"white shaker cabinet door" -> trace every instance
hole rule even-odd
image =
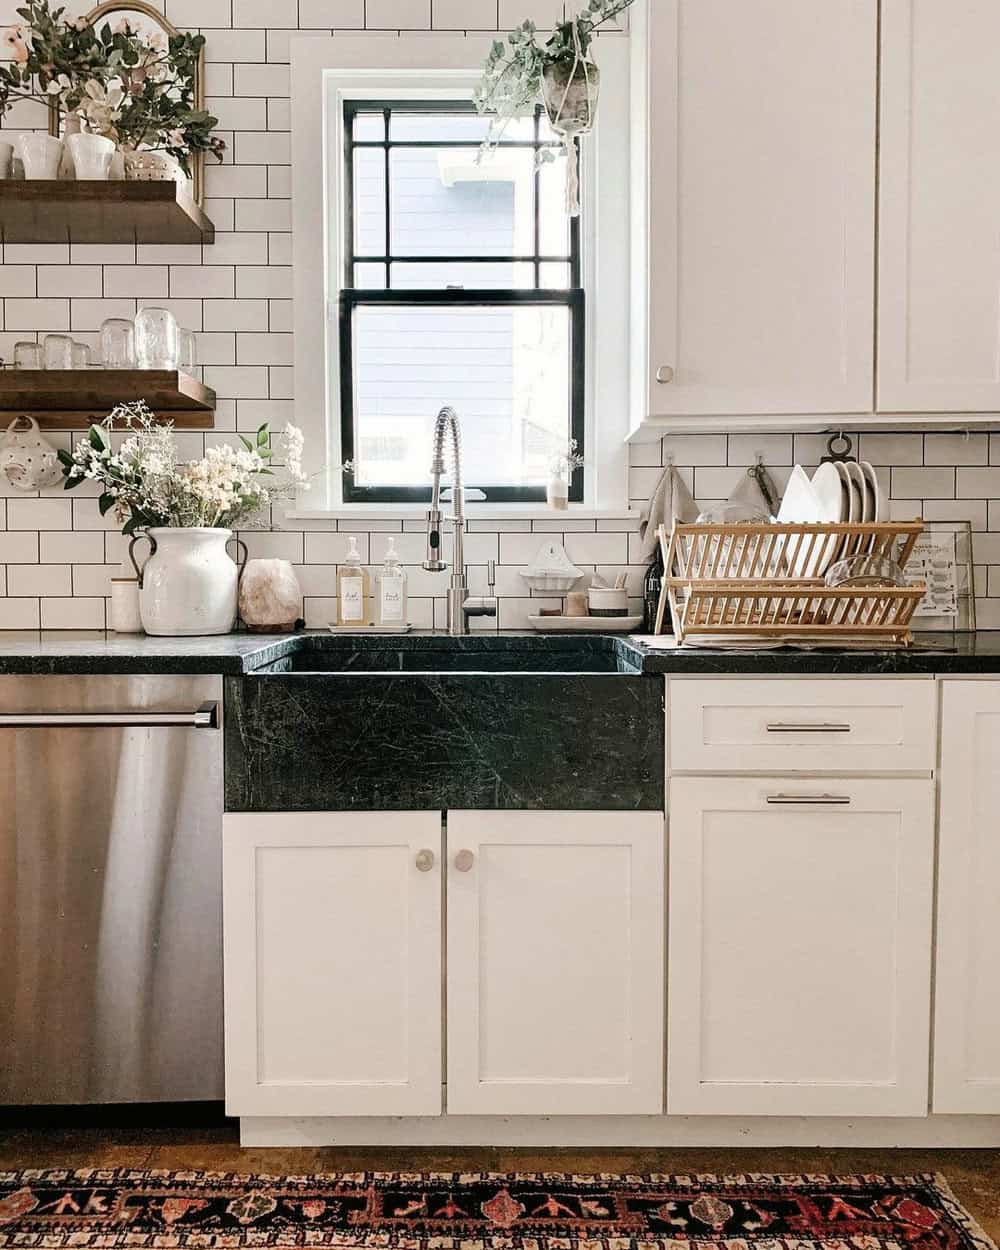
[[[437,1115],[442,1110],[441,995],[441,818],[439,813],[382,812],[363,813],[233,814],[224,817],[224,906],[227,1111],[240,1116]]]
[[[878,352],[878,408],[883,411],[920,412],[997,411],[1000,407],[1000,163],[1000,79],[996,55],[1000,44],[1000,4],[986,0],[883,0],[881,99]]]
[[[663,1109],[663,850],[663,813],[458,811],[448,813],[448,1112],[463,1114],[659,1114]]]
[[[877,0],[650,0],[634,19],[634,56],[646,62],[637,72],[649,103],[645,140],[645,201],[639,238],[648,234],[648,255],[638,258],[637,279],[645,284],[649,335],[645,396],[649,416],[871,412],[873,389]]]
[[[1000,681],[948,681],[943,684],[940,824],[933,1110],[939,1113],[1000,1114]]]
[[[928,1109],[934,814],[934,786],[930,780],[859,780],[827,777],[816,781],[783,779],[673,778],[670,788],[669,827],[668,1114],[923,1116]]]

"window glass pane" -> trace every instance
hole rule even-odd
[[[360,486],[418,486],[428,484],[428,451],[435,414],[443,404],[453,404],[462,419],[464,467],[468,486],[544,486],[551,456],[565,447],[570,431],[569,397],[570,315],[566,307],[525,307],[358,307],[354,313],[354,363],[356,387],[355,446],[355,482]]]
[[[355,115],[353,123],[353,138],[357,141],[369,141],[382,142],[385,138],[385,129],[383,113],[359,113]]]
[[[393,110],[390,120],[389,136],[391,141],[420,142],[468,142],[478,145],[488,136],[491,118],[473,113],[411,112]],[[530,142],[534,140],[534,124],[531,117],[509,121],[498,136],[501,143]]]
[[[540,286],[545,289],[556,290],[568,289],[570,285],[570,267],[568,263],[547,262],[539,265],[540,277]]]
[[[534,265],[530,263],[431,262],[427,263],[394,263],[391,267],[391,285],[393,289],[444,289],[448,287],[462,289],[534,289]]]
[[[354,151],[354,170],[353,203],[355,233],[354,246],[356,255],[385,255],[385,161],[383,149],[362,149]]]
[[[499,151],[482,164],[476,163],[477,149],[399,148],[390,149],[392,253],[403,256],[450,255],[525,255],[534,252],[534,153],[530,148]]]
[[[381,263],[369,262],[371,263],[359,263],[354,265],[354,287],[361,289],[384,289],[386,285],[386,266]]]
[[[542,256],[569,256],[570,250],[569,219],[566,210],[566,175],[567,161],[561,154],[555,161],[542,164],[539,169],[539,246]]]

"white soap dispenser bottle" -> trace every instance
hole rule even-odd
[[[369,620],[369,575],[362,563],[355,536],[349,536],[349,552],[338,571],[337,579],[338,599],[338,622],[339,626],[367,625]]]
[[[407,575],[399,559],[394,538],[390,537],[384,563],[377,580],[378,584],[377,593],[378,600],[377,613],[377,623],[382,626],[401,628],[407,624]]]

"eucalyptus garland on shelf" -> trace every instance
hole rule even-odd
[[[64,8],[50,9],[48,0],[31,0],[16,11],[24,24],[7,28],[2,40],[12,60],[0,64],[0,116],[19,98],[41,99],[58,104],[68,115],[76,116],[89,132],[109,137],[125,150],[165,151],[189,174],[191,154],[204,150],[221,161],[225,143],[213,132],[218,122],[207,110],[196,107],[196,68],[206,40],[200,35],[187,33],[146,35],[133,28],[126,17],[95,27],[84,18],[68,20]]]

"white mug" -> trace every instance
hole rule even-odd
[[[98,135],[86,133],[75,133],[67,136],[65,141],[72,157],[76,179],[81,180],[108,180],[111,161],[115,151],[115,144],[111,139]]]
[[[41,132],[30,132],[19,135],[18,141],[20,154],[24,169],[25,178],[29,180],[54,180],[58,178],[59,167],[63,152],[63,140]]]

